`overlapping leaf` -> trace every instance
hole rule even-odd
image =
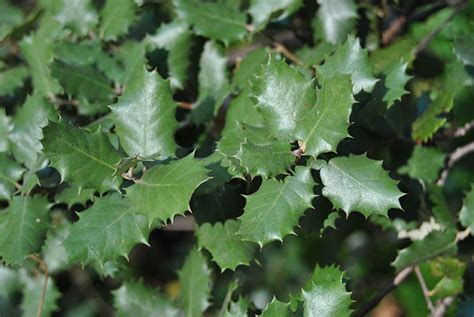
[[[406,174],[415,179],[417,179],[426,185],[434,182],[438,178],[440,170],[444,166],[444,162],[446,155],[442,152],[435,148],[431,148],[418,145],[414,148],[411,156],[406,165],[399,169],[399,173]]]
[[[462,225],[470,230],[471,234],[474,235],[474,189],[471,189],[466,195],[464,199],[462,208],[459,215],[459,218]]]
[[[453,102],[454,94],[447,92],[443,92],[442,94],[438,95],[425,112],[419,117],[415,121],[412,126],[412,138],[415,140],[425,141],[431,138],[436,131],[443,126],[447,119],[444,117],[438,117],[442,114],[450,111],[453,106]]]
[[[99,32],[100,37],[106,40],[116,40],[120,36],[126,33],[128,29],[133,22],[135,18],[135,14],[136,6],[134,0],[107,0],[103,8],[100,13],[101,19],[100,23]]]
[[[316,20],[313,23],[316,35],[330,43],[337,44],[345,40],[354,27],[357,16],[357,7],[353,0],[318,0],[319,7]]]
[[[14,161],[5,154],[0,152],[0,200],[10,200],[13,193],[17,190],[19,186],[18,182],[21,178],[22,174],[24,173],[24,169],[21,165]]]

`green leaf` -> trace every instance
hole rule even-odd
[[[244,240],[252,241],[262,246],[276,240],[282,241],[285,236],[289,234],[294,234],[294,227],[298,225],[298,221],[307,209],[311,208],[311,202],[314,197],[313,190],[314,183],[311,174],[310,169],[305,167],[297,167],[294,176],[288,176],[284,181],[270,180],[264,180],[261,186],[257,192],[247,197],[247,203],[244,209],[244,214],[238,218],[241,220],[241,226],[238,232]]]
[[[25,80],[28,76],[28,70],[23,66],[19,66],[17,67],[11,68],[4,71],[0,72],[0,96],[12,95],[16,89],[22,86]]]
[[[385,84],[387,91],[383,97],[383,101],[387,102],[387,107],[389,108],[393,105],[395,101],[400,100],[402,96],[408,92],[404,88],[407,82],[410,80],[411,76],[406,75],[406,71],[408,64],[402,60],[391,62],[389,65],[384,71],[385,76]]]
[[[351,75],[353,87],[353,93],[356,94],[363,90],[370,93],[378,80],[373,75],[373,71],[368,59],[368,53],[366,49],[362,49],[359,42],[359,39],[352,36],[349,36],[345,42],[337,48],[334,54],[328,57],[323,65],[317,67],[317,75],[321,78],[328,78],[332,77],[337,73],[342,74]]]
[[[24,285],[21,306],[23,316],[37,316],[38,305],[41,299],[44,282],[44,276],[40,275],[33,277],[27,276],[25,272],[22,270],[21,279]],[[58,308],[57,302],[60,298],[61,294],[54,283],[53,279],[49,278],[47,283],[45,297],[42,308],[42,313],[38,316],[44,317],[51,316],[53,312],[57,311],[59,307]]]
[[[227,59],[220,45],[209,40],[205,45],[200,60],[200,68],[198,76],[199,88],[199,99],[203,100],[208,97],[210,97],[217,101],[222,100],[229,89],[227,66]]]
[[[146,159],[165,159],[173,155],[176,149],[176,145],[174,141],[174,134],[178,124],[175,118],[176,103],[173,100],[169,82],[162,79],[160,75],[156,72],[149,72],[143,68],[141,70],[134,73],[133,78],[129,81],[124,93],[119,99],[117,103],[111,106],[116,132],[120,140],[121,145],[127,154],[131,157],[137,156]]]
[[[354,29],[356,18],[358,17],[357,12],[357,7],[353,0],[317,0],[319,7],[315,21],[313,21],[313,29],[317,37],[333,44],[337,44],[342,42],[346,39],[348,34]]]
[[[346,291],[343,281],[343,273],[336,267],[332,266],[320,268],[318,265],[314,271],[312,279],[308,288],[302,291],[302,297],[304,308],[304,317],[329,317],[336,316],[341,317],[350,316],[352,311],[350,307],[352,303],[351,297],[351,293]]]
[[[143,216],[134,214],[128,200],[122,198],[118,195],[112,195],[97,199],[91,207],[79,213],[79,220],[72,225],[69,234],[64,242],[64,246],[67,253],[69,262],[79,262],[83,265],[88,264],[97,263],[102,266],[109,260],[113,260],[121,256],[128,258],[128,254],[137,243],[147,244],[146,236],[148,235],[148,230],[146,221]]]
[[[92,200],[94,196],[95,189],[83,189],[79,188],[76,184],[72,184],[72,185],[64,189],[55,196],[55,202],[60,203],[67,204],[67,207],[70,208],[74,205],[77,204],[85,206],[87,202]]]
[[[284,61],[276,62],[270,59],[267,64],[263,66],[262,71],[253,82],[253,90],[254,96],[257,100],[257,108],[261,112],[270,133],[277,138],[293,141],[295,130],[299,122],[315,104],[316,96],[316,92],[311,81],[306,80],[304,76],[297,70],[291,67]]]
[[[5,37],[9,35],[14,27],[19,24],[23,20],[24,16],[22,10],[19,8],[10,4],[8,1],[2,0],[0,3],[0,41],[3,41]]]
[[[229,105],[226,113],[226,117],[225,126],[222,132],[222,137],[226,136],[230,136],[240,123],[242,124],[254,127],[263,127],[264,125],[262,117],[260,113],[256,108],[250,97],[249,98],[248,88],[231,101]]]
[[[114,165],[120,161],[120,155],[113,147],[105,135],[99,130],[93,133],[88,132],[63,122],[58,123],[52,122],[43,130],[44,138],[42,142],[44,149],[44,154],[49,158],[51,165],[57,169],[61,175],[62,179],[77,185],[80,188],[92,188],[96,189],[100,192],[104,192],[108,190],[118,190],[118,186],[120,181],[114,174],[116,169]]]
[[[208,266],[205,257],[194,248],[187,257],[183,266],[178,274],[181,287],[180,294],[180,300],[183,306],[185,315],[187,317],[202,316],[202,314],[210,304],[209,300],[211,289],[211,271]]]
[[[408,175],[412,178],[419,180],[422,184],[426,185],[434,182],[438,179],[440,170],[443,168],[446,155],[442,152],[435,148],[425,147],[417,144],[414,148],[409,160],[408,160],[406,165],[402,166],[398,171],[399,173]]]
[[[290,303],[286,303],[278,301],[275,297],[274,297],[271,302],[267,304],[261,315],[258,316],[263,317],[288,317],[289,315],[289,309]]]
[[[116,40],[120,36],[126,33],[133,22],[135,18],[136,4],[133,0],[107,0],[103,8],[100,13],[101,19],[99,30],[99,37],[106,40]]]
[[[320,235],[322,235],[327,228],[331,228],[336,229],[335,223],[340,217],[340,215],[338,211],[334,211],[330,213],[324,221],[323,224],[323,226],[320,231]]]
[[[460,61],[461,61],[466,65],[474,65],[474,35],[470,34],[466,34],[466,35],[459,37],[455,38],[454,45],[454,51]]]
[[[189,76],[188,72],[191,65],[190,55],[192,47],[192,34],[187,25],[178,21],[176,21],[166,24],[162,24],[155,34],[155,35],[147,37],[147,42],[155,47],[166,49],[168,51],[167,62],[170,77],[171,87],[180,89],[184,89]]]
[[[297,10],[302,6],[302,0],[275,0],[271,1],[265,0],[251,0],[249,9],[248,10],[252,18],[252,25],[258,30],[263,29],[267,23],[271,20],[276,20],[283,19],[290,15]],[[274,17],[274,13],[278,13],[278,15]]]
[[[238,8],[226,4],[221,1],[213,3],[205,2],[204,3],[194,0],[175,0],[176,11],[179,18],[183,19],[188,25],[192,25],[195,33],[215,40],[219,40],[223,42],[227,45],[232,42],[242,39],[247,34],[246,25],[246,17],[245,13],[239,11]]]
[[[2,234],[0,237],[0,257],[9,265],[21,265],[26,257],[36,252],[38,252],[42,244],[49,222],[48,203],[45,197],[40,197],[14,196],[8,208],[0,213],[0,218],[4,218],[0,222],[0,226],[2,230]]]
[[[18,271],[4,266],[0,264],[0,285],[3,285],[0,289],[0,297],[4,297],[6,298],[10,296],[21,288]]]
[[[247,311],[248,309],[249,304],[247,300],[241,297],[237,302],[231,302],[230,305],[229,309],[227,310],[223,316],[224,317],[248,317]]]
[[[352,105],[355,101],[352,95],[352,87],[349,76],[345,75],[335,75],[334,77],[321,79],[321,90],[318,90],[316,105],[309,111],[298,124],[296,128],[296,136],[303,148],[305,154],[315,157],[322,153],[329,152],[336,152],[339,142],[343,139],[349,136],[348,130],[349,126],[349,118],[351,113]]]
[[[438,298],[444,298],[457,295],[463,292],[463,276],[465,272],[466,268],[466,264],[455,258],[445,257],[439,257],[435,259],[430,261],[429,263],[432,275],[440,279],[433,288],[430,292],[430,296]]]
[[[118,81],[125,85],[125,90],[129,83],[135,81],[138,73],[143,71],[144,65],[147,65],[146,52],[146,41],[139,42],[132,40],[128,40],[124,42],[116,52],[114,58],[119,61],[124,65],[124,69],[118,74],[119,76]],[[106,68],[106,73],[108,71]]]
[[[269,59],[270,55],[270,50],[266,48],[257,48],[249,53],[240,63],[238,68],[234,72],[232,80],[233,80],[233,84],[241,89],[244,89],[244,91],[248,96],[248,91],[245,90],[247,88],[250,86],[250,81],[254,78],[256,70],[260,69],[262,64],[266,64]]]
[[[320,64],[325,59],[327,55],[329,55],[334,52],[336,46],[328,42],[321,42],[314,47],[304,46],[295,52],[305,66],[315,66]]]
[[[433,231],[426,236],[423,240],[414,241],[411,245],[404,249],[400,250],[396,258],[392,264],[398,272],[405,267],[423,262],[440,255],[447,254],[455,254],[457,249],[456,244],[456,230],[447,230],[445,231]]]
[[[222,271],[226,269],[235,270],[238,265],[249,265],[250,261],[253,259],[255,250],[255,245],[249,242],[243,241],[237,233],[240,225],[239,221],[229,219],[224,224],[220,223],[213,225],[207,223],[203,224],[199,229],[197,233],[198,244],[199,248],[205,248],[211,253],[213,260],[218,264]]]
[[[474,235],[474,187],[471,188],[471,189],[466,195],[464,199],[462,208],[459,214],[459,218],[462,225],[470,230],[471,234]]]
[[[9,134],[13,128],[10,117],[5,114],[5,109],[1,108],[3,109],[0,109],[0,153],[7,152],[9,151],[9,140],[8,142]]]
[[[351,211],[357,211],[361,213],[366,217],[373,215],[382,215],[387,217],[387,213],[390,208],[400,208],[399,198],[403,195],[397,187],[397,181],[393,180],[382,167],[382,161],[371,160],[364,155],[359,156],[337,157],[332,159],[323,165],[320,172],[323,185],[322,194],[330,200],[334,207],[345,211],[348,216]]]
[[[12,160],[4,153],[0,153],[0,200],[10,200],[13,193],[17,190],[18,182],[21,178],[25,170],[21,165],[16,162]]]
[[[435,185],[429,187],[428,190],[429,198],[433,205],[432,209],[432,213],[435,218],[437,223],[441,225],[443,229],[456,229],[456,224],[453,218],[453,215],[446,199],[443,188],[440,186]]]
[[[34,165],[42,148],[40,140],[43,138],[43,133],[42,128],[48,124],[48,119],[53,119],[57,116],[52,105],[48,103],[39,95],[37,94],[32,96],[28,96],[22,107],[18,109],[12,121],[14,127],[9,136],[11,149],[13,154],[18,161],[23,163],[30,168]]]
[[[197,187],[209,179],[208,172],[203,163],[197,160],[190,153],[187,157],[177,160],[165,165],[157,165],[146,171],[141,179],[136,181],[136,184],[127,188],[127,197],[131,200],[134,212],[146,215],[148,219],[148,223],[151,225],[155,219],[165,222],[172,221],[175,215],[183,215],[185,211],[190,210],[189,203],[191,196]]]
[[[127,282],[118,289],[112,292],[114,297],[114,306],[116,309],[119,317],[138,316],[153,316],[159,313],[159,316],[168,317],[177,317],[179,313],[172,303],[155,289],[146,286],[139,282]]]
[[[412,137],[414,140],[423,141],[430,139],[435,132],[444,125],[447,120],[446,118],[439,118],[440,114],[448,112],[452,109],[453,105],[453,101],[454,95],[448,92],[441,92],[422,115],[416,119],[412,126]]]
[[[67,258],[67,254],[64,246],[64,242],[67,237],[70,233],[71,223],[61,215],[53,214],[53,224],[48,231],[46,235],[46,239],[42,248],[42,257],[44,261],[48,264],[48,269],[50,273],[56,273],[63,270],[67,270],[68,266]]]
[[[85,36],[98,24],[98,16],[96,11],[90,0],[53,0],[54,6],[52,13],[57,21],[62,25],[72,30],[76,34],[80,36]]]

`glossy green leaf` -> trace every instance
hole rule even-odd
[[[26,67],[22,66],[17,66],[19,67],[10,68],[4,71],[0,71],[0,96],[11,95],[14,93],[16,88],[22,87],[24,82],[28,75],[28,71]]]
[[[245,89],[250,86],[250,81],[254,78],[256,70],[260,69],[262,64],[266,64],[269,59],[270,55],[270,50],[266,48],[257,48],[244,57],[239,64],[238,68],[235,71],[232,78],[234,85],[241,89]],[[244,90],[244,92],[248,95],[248,91]]]
[[[0,257],[9,265],[21,265],[28,256],[39,251],[49,224],[48,202],[46,198],[38,196],[34,197],[20,196],[15,196],[12,200],[8,208],[0,213],[0,228],[2,231],[0,238]]]
[[[98,16],[91,0],[55,0],[50,2],[54,4],[52,12],[55,18],[61,25],[70,29],[76,34],[80,36],[85,36],[95,27],[98,21]]]
[[[272,1],[264,0],[252,0],[250,3],[249,12],[252,17],[252,24],[256,29],[260,29],[264,28],[267,23],[271,20],[276,20],[283,19],[297,10],[302,6],[302,0],[270,0]],[[275,18],[274,13],[279,13]]]
[[[431,138],[435,132],[443,126],[447,120],[447,119],[443,117],[438,117],[442,114],[451,110],[453,106],[453,101],[454,95],[448,92],[444,92],[439,95],[432,102],[428,108],[421,116],[416,119],[412,126],[412,137],[414,140],[425,141]]]
[[[10,200],[13,193],[17,190],[19,186],[18,182],[21,178],[24,172],[24,169],[21,165],[14,161],[7,155],[3,153],[0,153],[0,200]]]
[[[52,273],[56,273],[67,269],[68,267],[67,254],[64,246],[64,242],[70,232],[71,224],[70,222],[57,213],[55,215],[54,212],[52,216],[53,220],[52,221],[53,225],[48,230],[46,235],[46,239],[42,248],[42,259],[47,263],[49,272]]]
[[[88,189],[82,189],[74,184],[64,189],[56,195],[55,200],[56,203],[60,203],[67,204],[68,208],[76,204],[85,206],[87,202],[92,200],[94,196],[95,190],[90,188]]]
[[[240,225],[239,221],[233,220],[227,220],[224,224],[220,223],[213,225],[206,223],[199,227],[197,234],[198,244],[199,248],[205,248],[211,253],[213,260],[218,264],[222,271],[226,269],[235,270],[238,265],[249,265],[254,255],[256,247],[254,244],[246,241],[242,241],[240,236],[237,233]]]
[[[142,71],[138,71],[133,74],[133,79],[129,80],[125,91],[116,104],[110,106],[113,114],[112,118],[115,125],[115,129],[120,141],[122,147],[130,157],[139,157],[145,159],[165,159],[173,155],[176,149],[176,145],[174,141],[174,134],[178,124],[175,118],[176,103],[173,101],[172,94],[168,81],[163,80],[157,72],[149,72],[142,67]]]
[[[332,158],[329,162],[323,164],[320,172],[323,185],[322,194],[330,200],[334,207],[345,211],[348,216],[351,211],[357,211],[361,213],[366,217],[373,215],[382,215],[387,217],[387,213],[390,208],[400,208],[399,198],[403,195],[397,187],[397,181],[393,180],[382,167],[382,162],[369,159],[364,155],[359,156],[341,157]]]
[[[92,188],[102,192],[112,189],[117,190],[120,180],[114,174],[116,169],[114,165],[120,161],[120,155],[112,146],[107,138],[102,132],[98,131],[91,133],[63,122],[56,123],[51,121],[48,126],[43,130],[44,134],[44,138],[42,142],[44,148],[44,152],[50,161],[52,166],[56,168],[61,175],[62,179],[77,185],[80,188]]]
[[[329,152],[336,152],[339,142],[343,139],[349,136],[348,130],[349,126],[349,118],[351,113],[352,105],[355,101],[352,95],[352,87],[350,77],[346,75],[335,75],[334,77],[321,79],[321,90],[318,90],[316,105],[310,110],[298,124],[296,128],[296,136],[303,148],[305,154],[315,157],[322,153]]]
[[[105,4],[100,13],[101,18],[99,30],[99,36],[106,40],[116,40],[120,36],[126,33],[133,22],[135,18],[136,5],[133,0],[107,0]]]
[[[208,97],[210,97],[218,101],[225,97],[224,95],[229,89],[227,66],[227,60],[220,45],[209,40],[204,46],[204,49],[200,59],[200,68],[198,76],[199,88],[199,99],[202,100]]]
[[[385,84],[387,91],[382,99],[387,103],[389,109],[396,101],[400,101],[402,96],[408,92],[404,88],[408,81],[410,80],[411,76],[406,75],[406,71],[408,63],[402,60],[398,61],[395,61],[388,66],[384,71],[385,76]]]
[[[336,221],[340,218],[340,215],[338,211],[334,211],[330,213],[324,221],[323,223],[323,227],[321,228],[320,233],[322,235],[326,229],[331,228],[336,229],[336,224],[335,226]]]
[[[273,180],[264,180],[261,186],[257,192],[247,197],[247,202],[244,210],[244,214],[240,217],[241,225],[238,232],[244,240],[252,241],[262,246],[276,240],[282,241],[284,237],[290,234],[295,234],[293,230],[298,224],[300,218],[307,209],[311,208],[311,203],[314,197],[313,190],[314,185],[311,174],[310,169],[305,167],[297,167],[295,175],[289,176],[283,181]]]
[[[10,147],[8,137],[9,139],[9,135],[13,128],[13,126],[11,123],[11,118],[5,114],[5,109],[0,109],[0,153],[7,152],[8,152]]]
[[[126,199],[122,199],[119,195],[112,195],[97,199],[91,207],[79,213],[79,220],[72,225],[69,234],[64,242],[64,246],[67,253],[69,262],[79,262],[83,265],[87,264],[96,263],[102,266],[109,260],[113,260],[121,256],[127,258],[128,254],[135,245],[139,243],[147,244],[147,238],[148,232],[146,220],[143,216],[134,214],[130,204]]]
[[[183,215],[185,211],[190,210],[189,203],[192,194],[198,186],[209,179],[208,172],[203,163],[197,160],[191,154],[186,157],[179,160],[173,161],[165,165],[157,165],[147,170],[144,174],[141,179],[137,180],[136,184],[127,188],[127,197],[131,200],[134,212],[142,214],[147,216],[149,225],[156,220],[164,222],[172,221],[175,215]]]
[[[470,230],[471,234],[474,235],[474,190],[472,187],[471,189],[466,195],[464,198],[463,205],[459,214],[459,219],[462,225]]]
[[[263,317],[288,317],[289,315],[289,308],[290,304],[288,303],[281,302],[279,301],[274,297],[271,302],[267,304],[261,315],[258,316]]]
[[[337,44],[344,41],[349,33],[353,30],[357,16],[357,6],[353,0],[317,0],[319,7],[316,19],[313,23],[313,27],[315,32],[318,37],[324,39],[324,40],[333,44]]]

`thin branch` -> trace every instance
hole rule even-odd
[[[454,152],[450,154],[448,160],[447,164],[445,168],[441,173],[441,175],[437,182],[438,185],[443,186],[445,183],[450,169],[460,160],[466,156],[474,152],[474,141],[472,142],[467,144],[463,146],[458,147]]]
[[[179,108],[190,110],[192,109],[193,105],[193,104],[188,102],[180,101],[181,102],[177,102]]]
[[[428,289],[425,281],[421,271],[420,270],[418,266],[417,265],[414,269],[416,275],[422,290],[429,310],[433,313],[434,311],[434,307],[429,294],[429,290]]]
[[[295,64],[299,66],[303,66],[304,65],[302,61],[293,53],[282,44],[278,42],[274,42],[273,45],[275,47],[275,51],[282,54],[283,55],[289,60],[293,62]]]
[[[455,298],[452,296],[451,296],[439,301],[436,306],[436,307],[430,316],[431,317],[442,317],[445,315],[446,311],[451,304],[453,303]]]
[[[462,137],[466,135],[470,130],[474,128],[474,120],[465,124],[464,126],[460,127],[454,131],[452,135],[455,137]]]
[[[44,280],[41,292],[40,299],[37,310],[36,317],[40,317],[42,316],[42,312],[45,300],[49,276],[49,271],[47,263],[40,258],[36,255],[32,255],[28,256],[38,264],[38,268],[44,273]]]

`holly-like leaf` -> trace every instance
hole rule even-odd
[[[64,189],[56,195],[55,200],[56,203],[60,203],[67,204],[68,208],[76,204],[85,206],[87,202],[92,200],[94,196],[95,189],[80,189],[77,185],[73,184],[72,185]]]
[[[176,147],[174,140],[174,134],[178,124],[175,118],[176,103],[173,100],[169,82],[162,79],[160,75],[156,72],[149,72],[143,68],[133,74],[133,78],[129,81],[124,93],[119,99],[117,103],[111,106],[116,132],[120,140],[121,146],[130,157],[138,156],[145,159],[155,159],[159,158],[164,159],[174,155]]]
[[[44,134],[44,138],[42,142],[44,149],[43,151],[50,161],[52,166],[56,168],[61,175],[62,179],[77,185],[80,188],[92,188],[102,192],[112,189],[117,190],[120,180],[114,175],[115,171],[115,166],[120,160],[120,155],[113,147],[105,135],[99,130],[93,133],[90,133],[84,130],[63,122],[56,123],[51,121],[48,126],[43,130]]]
[[[305,66],[315,66],[320,64],[326,57],[334,52],[336,46],[328,42],[321,42],[314,47],[310,47],[306,45],[301,48],[295,52]]]
[[[2,234],[0,237],[0,257],[9,265],[21,265],[26,257],[40,250],[49,222],[48,201],[43,197],[14,196],[8,208],[0,213],[0,227]]]
[[[203,3],[195,0],[174,0],[178,17],[184,20],[188,25],[192,25],[195,33],[215,40],[219,40],[227,44],[243,38],[247,34],[246,23],[246,17],[245,13],[241,12],[234,6],[229,5],[221,1],[211,3],[207,2]]]
[[[471,234],[474,235],[474,186],[466,195],[464,199],[462,208],[459,214],[459,218],[462,225],[470,230]]]
[[[424,239],[415,241],[411,245],[404,249],[400,250],[396,258],[392,264],[398,272],[399,271],[406,267],[420,263],[440,255],[446,254],[448,255],[453,254],[457,251],[456,242],[456,230],[447,230],[445,231],[433,231],[427,235]]]
[[[353,93],[356,94],[363,90],[367,92],[371,92],[375,84],[378,80],[373,75],[372,67],[368,59],[368,53],[366,49],[362,49],[359,42],[359,39],[352,36],[349,36],[345,42],[337,48],[334,54],[328,57],[323,65],[317,67],[317,73],[320,78],[328,78],[333,77],[336,73],[350,75],[352,80],[353,88]]]
[[[438,149],[417,145],[414,149],[409,160],[408,160],[406,165],[402,166],[398,171],[399,173],[408,175],[412,178],[416,179],[426,185],[432,183],[438,179],[439,173],[443,166],[446,155]]]
[[[338,211],[334,211],[330,213],[324,221],[323,224],[323,226],[320,231],[320,235],[322,235],[326,229],[331,228],[336,229],[336,224],[335,226],[336,221],[340,218],[340,215]]]
[[[449,228],[456,229],[456,224],[453,218],[453,215],[451,210],[446,199],[442,186],[432,185],[428,189],[429,198],[433,205],[432,209],[432,213],[435,218],[437,223],[439,223],[442,227],[442,229],[451,229]]]
[[[410,80],[411,76],[406,75],[406,71],[408,63],[402,60],[393,62],[384,70],[385,78],[385,84],[387,91],[382,99],[387,103],[387,107],[390,108],[397,100],[401,100],[401,97],[408,92],[404,88],[407,82]]]
[[[304,302],[304,317],[328,317],[337,316],[346,317],[350,316],[352,311],[350,307],[352,303],[351,293],[346,291],[346,288],[343,282],[343,273],[337,267],[331,266],[321,268],[317,266],[308,287],[302,291],[301,297]]]
[[[455,258],[449,257],[439,257],[430,261],[429,264],[432,275],[440,279],[430,292],[430,297],[445,298],[449,296],[454,296],[463,292],[463,278],[466,268],[466,264]]]
[[[261,65],[265,64],[269,60],[270,54],[270,50],[266,48],[257,48],[249,53],[240,63],[238,68],[234,72],[232,80],[234,85],[241,89],[245,92],[245,96],[249,94],[246,90],[250,85],[251,80],[254,78],[256,70],[260,69]],[[241,97],[243,93],[240,95]]]
[[[61,25],[70,29],[76,34],[80,36],[85,36],[95,27],[98,21],[98,16],[96,11],[90,0],[57,0],[49,2],[53,7],[50,8],[54,17]],[[44,1],[43,3],[49,3]]]
[[[321,84],[322,88],[318,91],[316,104],[303,118],[298,124],[296,128],[296,136],[304,149],[304,153],[316,157],[321,153],[330,152],[336,152],[339,142],[346,137],[349,137],[348,131],[349,121],[352,105],[355,101],[352,95],[352,87],[350,77],[346,75],[335,75],[334,77],[322,79]]]
[[[249,12],[252,17],[252,25],[258,30],[263,29],[267,23],[271,20],[276,20],[283,19],[291,14],[297,10],[302,6],[302,0],[275,0],[271,1],[263,0],[252,0],[250,3]],[[276,16],[274,16],[274,13],[280,13]]]
[[[238,301],[236,302],[232,302],[230,303],[230,307],[225,312],[222,317],[248,317],[247,311],[249,306],[249,301],[244,298],[240,297]]]
[[[44,282],[44,276],[40,275],[33,277],[27,276],[25,271],[22,271],[20,278],[24,286],[23,291],[23,295],[21,305],[23,316],[37,316],[46,317],[51,316],[53,312],[58,310],[57,302],[61,295],[55,284],[53,279],[49,278],[47,282],[45,295],[42,307],[41,315],[37,315],[38,305],[42,299],[42,293]]]
[[[3,109],[0,109],[0,153],[7,152],[9,151],[9,140],[8,142],[9,135],[13,128],[13,126],[11,123],[11,118],[5,114],[5,109],[1,108]]]
[[[208,266],[205,257],[200,252],[195,249],[193,249],[187,257],[183,266],[178,273],[181,288],[180,293],[180,300],[184,309],[185,316],[202,316],[202,314],[210,304],[209,300],[211,289],[211,271]]]
[[[0,153],[0,200],[10,200],[12,195],[14,191],[18,189],[18,182],[21,178],[24,172],[24,168],[19,164],[11,159],[5,153]]]
[[[257,192],[247,197],[247,203],[244,209],[244,214],[240,217],[241,225],[238,232],[244,240],[252,241],[262,246],[276,240],[282,241],[284,237],[290,234],[294,234],[294,229],[298,224],[299,219],[307,209],[311,208],[311,202],[314,197],[313,190],[314,183],[311,174],[310,169],[305,167],[297,167],[294,176],[288,176],[284,181],[272,180],[264,180],[261,186]]]
[[[220,223],[213,225],[206,223],[200,227],[197,233],[198,244],[199,248],[206,248],[211,254],[214,261],[218,264],[222,271],[226,269],[235,270],[236,267],[240,265],[248,265],[253,258],[256,246],[250,242],[242,241],[240,236],[237,234],[240,224],[238,220],[227,220],[224,224]]]
[[[209,179],[208,172],[203,163],[197,160],[190,153],[187,157],[177,160],[165,165],[156,165],[145,172],[141,179],[136,181],[136,184],[127,188],[127,197],[131,200],[134,212],[146,215],[150,226],[156,219],[165,222],[172,221],[175,215],[183,215],[185,211],[190,210],[189,203],[192,194],[198,186]]]
[[[134,315],[139,316],[153,316],[159,313],[159,316],[168,317],[175,317],[179,316],[179,312],[169,300],[159,293],[158,289],[154,289],[146,286],[139,282],[129,282],[124,284],[118,289],[112,292],[114,297],[114,306],[116,309],[119,317],[126,317]]]
[[[10,140],[10,146],[14,156],[18,161],[23,163],[30,168],[34,165],[42,148],[40,140],[43,138],[43,133],[42,128],[48,124],[48,119],[53,119],[57,116],[51,104],[47,102],[38,94],[32,96],[28,96],[22,107],[18,109],[12,121],[14,127],[9,136]]]
[[[390,208],[400,208],[399,198],[403,195],[397,187],[397,181],[393,180],[383,168],[381,161],[372,160],[363,155],[358,156],[342,157],[337,157],[332,159],[328,162],[323,164],[320,172],[323,185],[322,194],[330,200],[334,207],[345,211],[348,216],[351,211],[357,211],[361,213],[366,217],[373,215],[382,215],[387,217],[387,213]]]
[[[2,0],[0,3],[0,41],[3,41],[5,37],[9,35],[12,31],[12,30],[16,25],[20,24],[24,17],[23,11],[19,8],[9,3],[8,1]]]
[[[101,18],[99,30],[99,36],[106,40],[116,40],[120,36],[126,33],[128,29],[133,22],[135,18],[136,4],[133,0],[107,0],[103,8],[100,13]]]
[[[16,89],[22,86],[25,80],[28,76],[28,72],[26,67],[22,66],[11,68],[0,72],[0,96],[10,95],[14,93],[15,89]]]
[[[199,99],[203,100],[208,97],[210,97],[217,101],[222,100],[229,88],[227,66],[227,59],[220,45],[209,40],[205,45],[200,60],[200,70],[198,75],[199,89]]]
[[[274,297],[271,302],[267,304],[260,317],[288,317],[289,315],[289,309],[290,303],[286,303],[278,301],[278,300]]]
[[[466,34],[466,35],[459,37],[456,38],[454,42],[454,51],[456,54],[459,60],[463,62],[466,65],[474,65],[474,36],[471,34]]]
[[[444,92],[439,94],[424,113],[419,117],[415,121],[412,126],[412,137],[414,140],[425,141],[431,138],[434,133],[440,128],[444,125],[447,119],[443,117],[441,119],[439,116],[444,113],[448,112],[452,109],[453,105],[453,101],[454,95],[448,92]]]
[[[69,262],[80,262],[82,265],[96,263],[102,266],[109,260],[113,260],[121,256],[127,258],[128,254],[135,245],[139,243],[147,244],[148,229],[145,217],[134,214],[129,201],[120,197],[119,195],[112,195],[97,199],[91,207],[79,213],[79,220],[71,226],[69,235],[63,243],[67,253]]]
[[[313,27],[317,37],[333,44],[337,44],[344,41],[349,33],[353,30],[357,16],[357,7],[353,0],[317,0],[319,7],[315,21],[313,21]]]
[[[49,229],[46,235],[46,239],[42,248],[42,257],[44,261],[48,264],[48,269],[50,273],[55,273],[65,269],[67,269],[68,264],[67,259],[67,254],[64,246],[64,242],[70,232],[71,223],[66,219],[62,215],[53,213],[52,220],[53,225]]]
[[[291,67],[284,61],[276,62],[270,59],[268,63],[262,67],[262,72],[253,80],[253,92],[257,102],[257,108],[261,112],[270,133],[277,138],[292,141],[294,140],[294,133],[299,122],[313,107],[316,100],[316,92],[311,81],[306,80],[304,76],[297,70]]]

